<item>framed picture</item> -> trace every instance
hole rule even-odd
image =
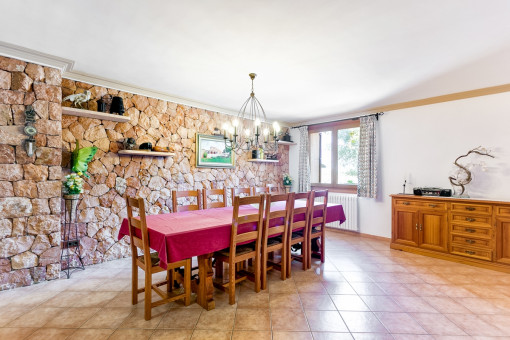
[[[235,153],[231,149],[226,147],[223,136],[196,134],[196,167],[227,168],[233,168],[235,165]]]

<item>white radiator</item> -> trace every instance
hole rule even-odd
[[[341,224],[337,221],[332,223],[328,223],[327,226],[329,227],[348,230],[355,231],[359,231],[357,217],[358,216],[357,209],[357,204],[358,200],[357,195],[353,194],[348,194],[329,192],[328,197],[328,203],[334,203],[341,204],[343,208],[346,217],[346,221]]]

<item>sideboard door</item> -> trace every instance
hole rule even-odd
[[[422,248],[436,251],[447,252],[448,250],[448,237],[447,216],[446,212],[422,211],[419,215],[419,246]]]
[[[395,208],[393,212],[393,233],[392,237],[394,242],[405,245],[412,246],[418,246],[418,228],[419,230],[418,221],[418,212],[415,210],[401,209]]]
[[[503,263],[510,264],[510,218],[508,217],[504,218],[500,217],[496,217],[496,261]]]

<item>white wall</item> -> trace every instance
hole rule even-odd
[[[451,188],[448,177],[454,168],[453,162],[457,157],[478,146],[482,146],[492,149],[495,159],[483,157],[489,169],[485,172],[478,170],[473,172],[473,180],[466,188],[471,198],[480,198],[510,200],[510,92],[401,110],[386,112],[378,121],[378,154],[379,186],[377,199],[360,198],[359,207],[360,232],[385,237],[391,236],[391,201],[389,195],[402,192],[403,180],[407,179],[407,193],[411,193],[414,186],[432,186]],[[290,169],[297,167],[297,159],[290,154]]]
[[[293,180],[292,189],[290,190],[297,192],[298,186],[299,162],[299,150],[300,134],[298,129],[290,129],[291,141],[298,143],[295,145],[289,145],[289,173]]]

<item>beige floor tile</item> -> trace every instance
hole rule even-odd
[[[176,340],[188,340],[191,338],[193,331],[191,330],[170,330],[164,329],[166,330],[156,330],[152,335],[150,339],[151,340],[169,340],[167,339]]]
[[[375,312],[379,311],[388,312],[401,312],[402,308],[394,302],[392,298],[388,296],[360,296],[364,303],[368,306],[371,311]]]
[[[150,338],[153,332],[153,330],[141,329],[118,329],[107,339],[110,340],[145,340]]]
[[[413,334],[393,334],[394,339],[399,340],[435,340],[435,338],[434,337],[430,335],[426,335],[422,334],[423,335]]]
[[[412,312],[435,313],[439,312],[436,310],[421,298],[416,296],[412,297],[413,296],[396,296],[392,297],[401,308],[406,312]]]
[[[92,317],[85,323],[80,328],[118,328],[122,323],[132,312],[132,308],[120,308],[103,308]]]
[[[232,330],[234,324],[235,314],[236,311],[232,309],[218,308],[210,311],[205,311],[201,314],[195,329],[210,330]]]
[[[495,299],[493,303],[490,299],[472,298],[456,298],[455,301],[460,304],[472,311],[471,312],[479,314],[499,314],[503,312],[503,310],[495,305]]]
[[[391,334],[375,333],[353,333],[351,334],[355,340],[392,340],[394,339],[392,335]]]
[[[352,340],[353,336],[349,333],[328,332],[313,332],[312,334],[314,340]]]
[[[352,282],[350,284],[355,291],[358,295],[386,295],[386,294],[376,283],[366,282]]]
[[[479,318],[491,325],[494,325],[505,333],[505,336],[510,337],[510,315],[479,315]]]
[[[168,312],[163,318],[157,327],[159,329],[165,328],[166,329],[194,329],[200,317],[201,313],[208,313],[204,310],[202,308],[198,309],[194,308],[185,307],[183,308],[171,308]]]
[[[328,281],[323,283],[324,286],[329,294],[337,294],[335,295],[342,294],[351,295],[356,294],[356,293],[352,287],[348,282],[347,282]]]
[[[452,322],[443,315],[434,313],[409,313],[425,330],[428,334],[435,335],[447,335],[462,336],[467,334],[458,327]]]
[[[474,336],[504,336],[505,333],[494,325],[486,322],[477,316],[472,314],[445,314],[446,317],[460,328],[469,335]]]
[[[271,309],[271,319],[272,327],[273,331],[309,331],[308,323],[306,317],[304,313],[301,309]]]
[[[44,327],[49,328],[79,328],[89,319],[101,309],[99,308],[66,308],[58,317],[54,318],[44,325]]]
[[[70,335],[76,331],[76,329],[72,329],[48,328],[40,328],[25,339],[30,340],[49,340],[47,339],[56,340],[63,340],[67,339]]]
[[[266,292],[259,292],[261,293],[245,294],[241,294],[237,300],[237,308],[247,308],[251,309],[256,308],[261,308],[265,309],[269,308],[269,294]]]
[[[170,309],[165,305],[151,309],[151,319],[147,321],[145,319],[145,310],[140,308],[132,309],[132,311],[127,318],[125,318],[123,322],[119,328],[133,328],[152,329],[156,328],[168,311]]]
[[[297,289],[295,284],[293,280],[291,278],[290,280],[280,281],[282,280],[274,281],[269,281],[268,284],[268,291],[270,294],[279,293],[297,293]]]
[[[358,295],[331,295],[331,299],[332,299],[337,309],[341,311],[369,311],[369,308]]]
[[[312,340],[313,338],[312,333],[310,332],[290,332],[280,331],[276,331],[274,332],[273,333],[273,340]]]
[[[230,340],[232,335],[232,331],[228,331],[208,330],[198,330],[198,329],[194,331],[193,332],[191,339],[194,340]]]
[[[7,307],[0,307],[0,327],[3,327],[12,321],[26,313],[27,313],[32,309],[29,307],[5,306]]]
[[[111,334],[116,330],[112,329],[78,329],[67,339],[72,340],[105,340],[109,338]]]
[[[470,310],[455,301],[456,300],[449,297],[422,297],[426,302],[439,312],[449,314],[468,314],[472,313]]]
[[[340,272],[334,271],[324,271],[320,276],[322,280],[322,281],[333,282],[344,282],[346,281],[342,274]]]
[[[302,308],[301,302],[299,294],[297,294],[275,293],[277,294],[269,294],[269,300],[270,308],[281,308],[298,309]]]
[[[390,333],[420,334],[428,334],[409,314],[405,313],[381,312],[374,313]]]
[[[12,321],[8,325],[8,327],[27,327],[38,328],[44,326],[48,322],[53,319],[58,317],[62,313],[67,309],[65,308],[42,307],[38,307],[25,314]]]
[[[311,330],[321,332],[319,331],[334,332],[349,332],[345,324],[340,315],[338,311],[305,311],[306,316]]]
[[[304,310],[336,310],[335,304],[334,304],[329,295],[326,295],[314,293],[301,293],[299,294],[301,301]]]
[[[13,340],[19,340],[24,339],[37,330],[34,328],[18,328],[10,327],[8,328],[0,328],[0,339]]]
[[[232,334],[232,340],[252,340],[256,339],[257,340],[272,340],[272,335],[270,331],[242,331],[234,330]]]
[[[235,317],[234,330],[259,330],[263,331],[267,330],[271,330],[271,319],[269,309],[244,309],[238,308]]]
[[[372,312],[345,312],[340,312],[341,316],[348,328],[350,332],[356,332],[379,333],[387,333],[386,329]]]

